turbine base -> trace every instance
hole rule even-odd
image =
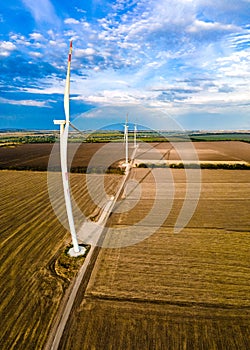
[[[80,250],[79,252],[75,252],[74,248],[73,247],[68,250],[68,255],[72,257],[76,257],[81,256],[85,254],[87,250],[85,247],[81,246],[79,246]]]

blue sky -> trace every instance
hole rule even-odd
[[[68,0],[11,0],[10,2],[0,1],[0,83],[1,87],[0,102],[0,128],[54,129],[53,119],[63,119],[63,99],[69,42],[73,39],[73,53],[71,81],[71,119],[81,118],[86,129],[96,128],[112,122],[122,121],[127,105],[130,112],[130,119],[154,128],[167,129],[168,119],[172,117],[183,129],[250,129],[250,108],[249,104],[250,88],[250,54],[249,50],[250,32],[250,0],[119,0],[115,1],[95,0]],[[155,118],[155,113],[143,115],[138,112],[140,106],[159,111],[159,118]],[[97,113],[102,107],[105,111],[117,109],[117,120],[107,113]]]

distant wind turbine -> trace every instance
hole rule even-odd
[[[68,59],[68,66],[67,71],[65,91],[64,98],[64,102],[65,120],[54,120],[54,125],[60,125],[60,154],[61,166],[62,178],[65,200],[66,208],[68,219],[69,226],[72,238],[73,248],[75,253],[81,253],[81,248],[78,243],[77,238],[74,221],[70,193],[69,176],[68,172],[67,159],[67,155],[68,135],[70,123],[69,110],[69,105],[70,83],[70,71],[72,52],[72,42],[71,40],[70,45]]]
[[[129,165],[128,164],[128,113],[126,117],[126,122],[124,126],[124,133],[125,149],[125,166]]]
[[[134,128],[134,148],[138,147],[137,146],[137,138],[136,140],[137,136],[137,126],[135,123]]]

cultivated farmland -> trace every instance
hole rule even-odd
[[[184,170],[172,170],[175,181],[175,199],[169,215],[162,226],[153,234],[143,241],[128,247],[102,249],[100,253],[87,289],[84,295],[79,293],[76,303],[60,345],[60,349],[181,349],[228,349],[248,349],[250,344],[249,309],[250,309],[249,258],[250,231],[249,218],[250,200],[249,171],[211,170],[202,170],[202,183],[201,196],[196,210],[187,227],[178,234],[173,234],[173,227],[185,197],[186,178]],[[131,202],[137,203],[134,208],[119,214],[112,214],[106,236],[106,242],[127,241],[123,233],[129,234],[137,224],[138,236],[143,232],[150,232],[154,227],[141,225],[140,221],[152,207],[155,193],[152,176],[149,169],[133,169],[130,177],[143,185],[141,198],[138,203],[132,191],[118,206],[131,208]],[[162,206],[166,204],[166,199],[162,198]]]
[[[217,141],[212,142],[196,142],[192,143],[194,148],[197,153],[199,160],[204,161],[245,161],[250,162],[249,144],[243,142],[237,141],[230,142],[230,141]],[[166,152],[167,148],[167,143],[159,143],[155,145],[157,150],[161,150],[162,153]],[[173,147],[171,150],[170,159],[174,160],[181,159],[177,153]],[[180,149],[185,149],[185,143],[178,143]],[[175,143],[172,144],[175,145]],[[170,146],[171,149],[171,143]]]
[[[4,147],[0,148],[0,169],[38,170],[47,171],[50,156],[53,148],[54,157],[57,157],[57,164],[59,164],[59,145],[47,144],[41,144],[24,144],[13,147]],[[192,144],[200,161],[226,161],[242,162],[240,161],[250,162],[249,144],[244,142],[236,141],[231,142],[225,141],[215,142],[197,142]],[[105,149],[106,143],[69,143],[69,159],[73,159],[70,165],[73,170],[75,170],[87,167],[92,156],[101,149]],[[180,160],[180,156],[173,147],[178,144],[178,149],[183,150],[183,155],[188,158],[188,153],[184,151],[187,147],[187,143],[183,142],[173,143],[161,142],[159,143],[151,143],[149,144],[152,149],[155,149],[162,155],[163,159],[175,161]],[[124,148],[122,143],[109,143],[116,162],[123,157],[123,152]],[[137,157],[142,160],[147,159],[151,156],[148,149],[146,153],[139,149]],[[190,161],[194,160],[191,153]]]
[[[1,255],[0,261],[1,267],[0,277],[1,281],[0,297],[1,301],[0,311],[1,317],[1,328],[0,345],[1,349],[42,349],[46,340],[49,330],[52,325],[65,291],[69,286],[69,280],[56,274],[55,265],[58,257],[64,250],[70,239],[69,233],[59,222],[50,204],[47,187],[47,176],[46,172],[0,171],[1,184],[0,193],[1,200],[0,207],[1,233],[0,237]],[[77,174],[72,174],[72,190],[77,204],[84,212],[86,216],[98,211],[95,203],[91,202],[90,198],[86,191],[85,175]],[[111,192],[115,191],[119,179],[119,175],[108,175],[105,180],[106,189]],[[63,198],[57,185],[54,189],[57,193],[57,207],[64,211]],[[98,184],[98,176],[94,174],[96,183]]]
[[[152,216],[151,224],[146,225],[141,221],[154,205],[156,190],[151,169],[133,168],[129,178],[132,185],[126,189],[109,220],[105,240],[106,245],[118,245],[137,229],[136,235],[149,235],[146,239],[127,247],[101,249],[86,291],[80,289],[60,345],[59,349],[126,349],[130,350],[153,349],[188,349],[226,350],[249,349],[250,342],[249,315],[250,304],[249,263],[250,223],[249,216],[250,203],[249,170],[201,170],[202,179],[200,199],[188,225],[178,235],[172,231],[185,200],[187,185],[187,178],[184,169],[159,169],[159,188],[166,186],[166,192],[170,197],[164,197],[159,193],[159,214],[166,206],[170,213],[159,227],[154,226],[157,216]],[[1,335],[0,344],[2,349],[42,349],[45,343],[67,289],[70,285],[70,280],[56,274],[55,263],[70,239],[69,233],[58,221],[51,207],[47,189],[46,172],[29,172],[1,171],[1,252]],[[201,142],[196,144],[199,149],[197,154],[204,159],[217,160],[248,161],[249,144],[237,143],[215,143],[205,145]],[[72,192],[76,203],[86,217],[96,220],[100,211],[87,192],[86,177],[81,174],[71,174]],[[105,187],[109,196],[114,194],[122,176],[105,174]],[[55,207],[64,210],[60,184],[56,180],[50,191],[56,195]],[[170,144],[155,144],[165,158],[174,153]],[[75,159],[81,159],[80,164],[87,164],[94,150],[91,144],[86,160],[80,152]],[[164,175],[165,170],[172,174],[175,192],[171,192],[171,184],[166,182]],[[99,174],[91,174],[95,188],[99,194]],[[82,224],[74,206],[77,228]],[[191,178],[190,188],[194,187],[198,177]],[[192,206],[195,199],[190,196],[187,203]],[[139,148],[140,156],[151,157]],[[36,161],[31,150],[29,161]],[[99,197],[100,205],[105,198]],[[5,162],[11,159],[6,156]],[[21,161],[18,155],[16,162]],[[171,193],[174,199],[171,204]]]

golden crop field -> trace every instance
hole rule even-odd
[[[172,170],[175,181],[175,199],[169,216],[161,227],[152,235],[137,244],[128,247],[102,249],[99,255],[85,295],[78,295],[78,299],[60,344],[60,349],[167,349],[247,350],[250,345],[250,285],[249,281],[250,271],[249,261],[250,229],[249,213],[250,205],[249,171],[213,170],[202,170],[202,185],[200,199],[196,210],[188,225],[178,234],[173,233],[173,226],[185,197],[185,170]],[[125,231],[129,234],[128,227],[138,224],[137,228],[140,232],[152,229],[138,223],[152,206],[154,192],[153,180],[149,169],[133,169],[131,176],[143,185],[141,198],[134,208],[126,212],[112,215],[109,222],[110,229],[117,228],[116,235],[121,237]],[[115,233],[107,230],[106,241],[114,242],[118,238],[111,236]],[[135,200],[132,194],[119,205],[126,207],[126,202]],[[162,205],[166,204],[166,199],[162,198]]]
[[[1,302],[0,307],[0,349],[42,349],[46,340],[61,301],[66,289],[69,285],[69,280],[57,275],[55,269],[55,265],[59,254],[63,252],[70,240],[70,236],[66,229],[61,225],[52,209],[49,199],[47,187],[47,174],[44,172],[0,171],[1,182],[0,195],[0,218],[1,226],[0,241],[1,253],[0,262],[1,266],[0,273],[1,284],[0,297]],[[86,217],[96,210],[96,205],[90,199],[86,192],[85,175],[77,174],[71,174],[72,190],[76,201],[80,208],[84,208]],[[119,181],[119,175],[108,175],[105,182],[108,190],[113,191]],[[54,189],[58,192],[58,207],[63,206],[63,198],[58,187]]]

